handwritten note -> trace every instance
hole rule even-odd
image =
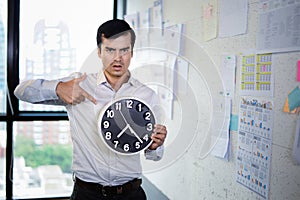
[[[217,14],[218,9],[217,5],[217,0],[211,0],[207,5],[203,6],[203,31],[204,29],[203,36],[204,40],[207,41],[216,38],[217,36],[218,19]]]

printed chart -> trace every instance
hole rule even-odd
[[[253,99],[248,99],[241,97],[239,119],[238,144],[236,170],[236,181],[265,198],[268,199],[270,168],[272,141],[273,113],[273,103],[269,101],[260,101]]]
[[[243,55],[241,59],[241,76],[240,91],[241,95],[264,96],[273,96],[273,89],[274,85],[272,69],[272,53],[267,53],[265,54],[255,54]]]

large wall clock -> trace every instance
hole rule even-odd
[[[154,113],[146,103],[139,99],[130,97],[116,99],[108,103],[103,109],[99,116],[98,123],[98,128],[101,137],[106,145],[112,150],[117,153],[128,155],[139,153],[141,151],[146,149],[150,146],[152,142],[151,138],[156,120]]]

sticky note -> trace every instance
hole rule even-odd
[[[298,60],[297,69],[297,81],[300,82],[300,60]]]
[[[283,106],[283,111],[289,113],[295,113],[296,111],[296,109],[295,109],[292,111],[290,111],[289,107],[288,98],[288,96],[285,101],[284,108]]]
[[[238,115],[235,115],[231,114],[230,123],[230,130],[235,131],[239,130],[238,129],[238,123],[239,119],[238,121]]]
[[[288,102],[290,111],[294,110],[295,108],[300,106],[300,91],[299,87],[296,87],[294,90],[289,93],[288,98]]]

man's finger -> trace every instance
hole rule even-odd
[[[86,98],[90,100],[90,101],[96,105],[96,103],[97,103],[95,98],[83,89],[81,87],[81,95],[82,95]],[[87,74],[85,73],[80,77],[76,78],[76,81],[78,84],[87,78]]]
[[[87,75],[85,72],[83,75],[77,78],[76,79],[76,80],[78,83],[86,79]]]
[[[96,99],[91,95],[89,93],[82,89],[82,95],[86,98],[90,100],[90,101],[96,105],[97,103]]]

